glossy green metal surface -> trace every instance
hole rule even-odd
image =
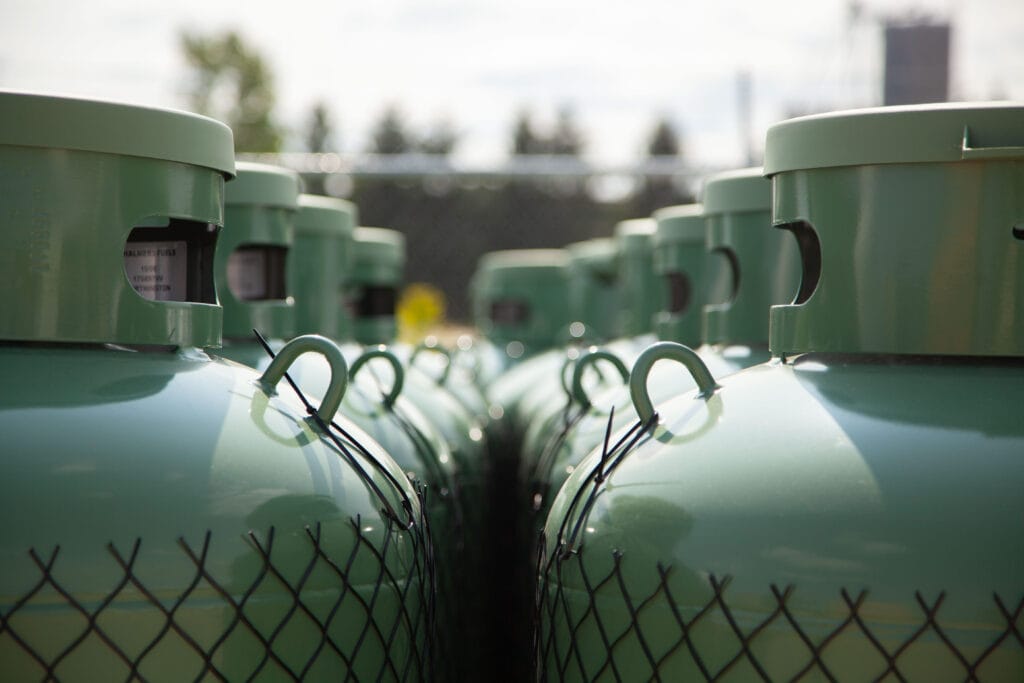
[[[406,258],[405,239],[401,232],[383,228],[359,227],[354,230],[354,248],[352,278],[355,282],[396,286],[401,285]]]
[[[514,424],[519,433],[532,432],[536,438],[543,434],[537,425],[546,423],[551,416],[564,412],[568,407],[569,382],[576,362],[592,349],[570,345],[563,350],[561,363],[557,371],[535,381],[513,405]],[[599,346],[590,348],[611,354],[628,367],[645,348],[657,340],[652,334],[645,334],[634,337],[620,338]],[[598,393],[606,387],[620,385],[615,374],[606,372],[607,368],[599,366],[586,374],[588,394]]]
[[[352,267],[347,278],[354,306],[352,325],[352,336],[360,343],[369,345],[389,343],[395,339],[397,330],[394,307],[398,291],[404,280],[404,268],[406,256],[404,236],[398,231],[380,228],[358,227],[354,232]],[[386,307],[381,308],[377,302],[371,303],[364,300],[374,297],[374,291],[390,290]]]
[[[0,146],[30,147],[48,151],[91,152],[106,155],[132,157],[183,164],[215,171],[228,179],[235,174],[233,138],[230,129],[223,123],[193,113],[73,97],[0,91]]]
[[[343,347],[357,379],[343,410],[383,444],[411,475],[433,489],[435,502],[443,506],[449,517],[454,517],[457,465],[480,460],[482,432],[458,401],[418,370],[407,367],[409,354],[404,348],[371,347],[365,350],[360,344],[346,343]],[[404,239],[395,231],[358,227],[354,261],[360,264],[355,275],[342,274],[348,281],[374,285],[388,284],[397,287],[400,282]],[[298,363],[293,374],[300,387],[312,396],[322,396],[327,387],[326,367],[321,359],[311,356]],[[338,278],[338,268],[312,268],[306,274],[309,296],[331,291]],[[335,231],[339,213],[333,200],[317,199],[317,228]],[[321,327],[331,318],[324,305],[308,307],[310,325]],[[379,356],[382,360],[363,367],[371,356]],[[393,390],[398,400],[387,399]],[[444,538],[438,526],[438,538]]]
[[[694,345],[700,344],[702,329],[702,308],[709,300],[709,267],[705,244],[705,223],[703,207],[699,204],[662,208],[653,214],[656,227],[652,238],[653,260],[653,274],[657,279],[663,305],[655,312],[654,329],[659,339]]]
[[[133,228],[147,219],[173,218],[193,221],[192,230],[207,233],[223,223],[224,174],[201,166],[144,157],[0,144],[0,177],[4,209],[0,216],[7,243],[0,253],[0,287],[3,291],[4,313],[0,317],[0,339],[137,344],[213,346],[220,344],[222,311],[215,303],[149,300],[133,289],[124,270],[126,242]],[[222,130],[230,146],[230,132]]]
[[[556,499],[547,523],[547,554],[541,563],[538,652],[541,675],[592,679],[604,671],[629,671],[629,678],[771,680],[1020,680],[1024,675],[1024,652],[1009,640],[1024,612],[1024,545],[1020,542],[1024,505],[1024,429],[1014,410],[1024,396],[1018,293],[1024,290],[1014,234],[1024,180],[1013,141],[1001,136],[1022,118],[1020,108],[959,108],[960,126],[974,142],[960,160],[930,159],[935,150],[887,149],[865,163],[849,153],[855,134],[882,130],[898,137],[916,126],[934,130],[933,107],[889,111],[833,115],[828,121],[848,121],[831,157],[818,119],[790,122],[767,140],[766,167],[773,176],[773,220],[797,233],[803,261],[803,280],[795,304],[772,309],[771,346],[784,357],[725,378],[710,395],[685,394],[655,405],[658,421],[649,428],[620,433],[578,465]],[[620,633],[612,649],[599,633]],[[642,394],[643,365],[631,381]],[[806,169],[785,166],[805,154]]]
[[[450,351],[431,337],[416,345],[409,354],[406,363],[431,384],[442,388],[458,401],[465,411],[483,424],[489,421],[487,403],[483,390],[483,373],[487,371],[482,365],[490,359],[483,355],[484,350],[477,344],[477,340],[466,334],[458,339],[456,348]],[[490,360],[501,360],[492,345]]]
[[[397,404],[390,404],[381,388],[388,383],[373,381],[374,370],[356,374],[363,397],[371,402],[375,397],[381,399],[376,408],[353,406],[368,430],[387,444],[396,440],[403,453],[396,455],[419,479],[451,499],[459,485],[455,480],[457,467],[480,470],[483,430],[463,405],[428,376],[409,365],[410,352],[402,346],[390,346],[382,356],[386,359],[394,354],[399,362],[398,376],[400,381]],[[396,231],[362,227],[356,229],[341,251],[350,254],[348,267],[321,263],[317,268],[304,268],[305,291],[315,304],[306,308],[308,325],[326,327],[332,316],[331,297],[317,293],[330,292],[339,279],[360,285],[400,287],[404,264],[404,237]],[[304,196],[298,220],[298,233],[308,232],[317,236],[345,234],[355,219],[355,207],[339,200]],[[322,364],[319,369],[307,368],[302,371],[304,389],[317,396],[326,389]],[[393,342],[393,327],[382,328],[372,320],[362,326],[363,342],[369,339],[381,344]],[[346,346],[349,362],[356,363],[377,352],[376,348],[365,350],[354,344]],[[298,251],[295,258],[304,265],[303,254],[315,259],[313,254]],[[395,390],[395,383],[391,382],[389,391]],[[323,245],[318,239],[310,245]],[[342,329],[341,340],[348,337]]]
[[[413,569],[426,550],[409,530],[386,519],[382,504],[420,514],[416,495],[400,470],[363,431],[343,418],[335,418],[367,451],[348,443],[352,459],[372,475],[364,480],[321,435],[286,385],[268,395],[255,372],[187,348],[176,352],[140,352],[100,347],[7,344],[0,348],[0,368],[14,390],[0,395],[0,430],[4,435],[0,512],[8,522],[0,541],[0,611],[5,617],[0,674],[4,680],[33,680],[44,676],[39,662],[25,651],[31,648],[49,663],[68,650],[54,670],[61,680],[112,680],[128,677],[131,661],[137,676],[161,681],[214,677],[285,676],[306,670],[309,676],[375,678],[392,661],[401,666],[407,654],[425,655],[425,632],[415,633],[402,620],[426,606],[429,587]],[[390,642],[365,640],[364,628],[396,629]],[[79,610],[100,614],[94,626],[107,635],[78,639],[92,628]],[[19,602],[40,580],[45,565],[52,580],[26,602]],[[350,660],[311,645],[328,637]],[[243,604],[248,626],[240,624],[230,603]],[[325,560],[317,560],[309,533],[313,533]],[[326,624],[322,632],[303,609]],[[370,487],[370,481],[385,495],[381,500]],[[111,643],[129,660],[116,656]]]
[[[534,533],[539,532],[547,517],[553,498],[581,461],[596,448],[600,448],[606,437],[635,424],[639,419],[631,397],[628,384],[612,382],[608,385],[588,392],[588,404],[586,408],[578,402],[561,404],[558,410],[549,412],[530,425],[522,452],[521,476],[527,488],[528,503],[533,519]],[[700,357],[716,378],[730,375],[746,367],[768,360],[765,354],[753,353],[750,347],[705,347],[698,349]],[[648,394],[656,404],[692,390],[695,386],[692,377],[677,365],[666,362],[659,364],[646,383]],[[623,359],[632,367],[639,353],[623,354]]]
[[[751,345],[756,347],[767,346],[769,310],[772,305],[790,303],[797,294],[801,269],[797,244],[791,233],[771,228],[771,183],[762,177],[760,167],[712,175],[705,185],[703,206],[706,225],[706,244],[709,252],[724,256],[732,283],[731,292],[727,301],[705,306],[703,310],[703,340],[705,344]]]
[[[598,343],[616,337],[619,314],[617,266],[617,251],[615,241],[608,238],[589,240],[568,245],[569,261],[568,301],[571,319],[570,336],[588,343]]]
[[[648,230],[650,223],[645,221],[627,221],[618,227],[618,239],[597,239],[571,245],[566,250],[569,254],[569,298],[571,322],[568,329],[573,344],[564,349],[561,364],[557,371],[530,379],[530,386],[511,402],[506,397],[499,397],[500,405],[511,410],[509,424],[523,442],[523,453],[529,453],[535,444],[545,437],[544,429],[554,415],[563,412],[569,401],[567,379],[585,347],[580,343],[588,338],[605,341],[615,334],[621,322],[622,310],[618,273],[625,252],[632,266],[639,266],[650,248]],[[594,390],[593,384],[616,384],[614,376],[605,374],[601,367],[587,374],[589,389]],[[612,352],[618,358],[631,343],[620,339],[617,343],[627,345]],[[514,394],[506,389],[517,382],[505,379],[502,383],[508,396]],[[626,360],[631,360],[630,352],[625,351]],[[633,295],[638,298],[640,292],[634,290]]]
[[[653,267],[653,240],[656,224],[652,219],[643,218],[623,221],[616,225],[614,238],[618,249],[618,271],[620,298],[620,319],[618,330],[622,336],[631,337],[654,331],[654,316],[663,309],[665,298],[664,288]]]
[[[504,351],[512,362],[517,362],[566,340],[570,317],[568,301],[569,261],[567,251],[550,249],[492,251],[481,258],[472,284],[474,320],[482,335]]]
[[[457,349],[455,353],[454,363],[458,365],[462,364],[469,368],[475,384],[482,394],[485,395],[487,387],[509,367],[512,361],[505,352],[490,341],[482,337],[467,335],[462,335],[457,341]]]
[[[464,664],[452,651],[453,644],[465,637],[464,620],[469,606],[482,599],[479,595],[460,597],[459,593],[467,584],[467,572],[471,569],[464,548],[467,519],[460,466],[465,459],[479,460],[467,451],[468,425],[460,435],[451,431],[458,418],[459,403],[435,386],[425,388],[415,372],[408,372],[401,361],[383,346],[365,349],[350,344],[346,349],[349,353],[352,371],[351,386],[339,411],[362,428],[390,454],[412,482],[425,489],[425,513],[430,525],[436,562],[437,597],[438,671],[443,678],[456,679]],[[292,367],[291,377],[304,392],[312,396],[321,396],[327,389],[325,360],[308,354]],[[430,406],[428,413],[420,406]],[[474,503],[480,498],[474,493]],[[423,391],[429,392],[425,401]]]
[[[501,428],[504,433],[522,433],[525,428],[525,418],[520,411],[520,402],[540,382],[553,378],[557,382],[563,367],[567,360],[571,360],[568,349],[559,348],[546,351],[519,363],[508,370],[495,380],[488,389],[487,397],[491,405],[491,416]],[[573,347],[573,352],[579,352]]]
[[[304,194],[299,197],[299,212],[296,217],[294,241],[289,254],[288,276],[290,285],[289,290],[294,298],[296,334],[318,333],[333,338],[347,338],[350,333],[351,320],[344,297],[346,289],[343,279],[352,267],[352,232],[358,220],[356,207],[349,202],[339,199]]]
[[[363,371],[363,362],[356,363],[365,353],[361,347],[352,345],[344,347],[348,361],[356,370],[339,412],[357,425],[384,448],[411,479],[427,484],[435,491],[435,503],[453,495],[456,466],[447,443],[427,418],[410,402],[401,389],[391,405],[384,405],[393,385],[388,362]],[[322,356],[310,354],[300,357],[289,369],[289,375],[307,396],[318,399],[327,393],[331,376],[327,362]],[[404,370],[400,370],[401,383],[405,383]]]
[[[773,177],[773,224],[795,230],[802,245],[803,276],[799,296],[792,305],[773,307],[771,314],[771,350],[778,355],[810,350],[965,355],[1022,355],[1024,348],[1024,245],[1014,228],[1024,223],[1024,206],[1020,199],[1024,176],[1024,107],[979,106],[908,109],[885,114],[868,113],[872,131],[888,130],[886,138],[905,135],[911,140],[918,121],[925,132],[939,122],[945,144],[939,149],[923,148],[907,161],[928,161],[934,153],[941,158],[933,163],[895,163],[889,154],[879,152],[879,160],[864,165],[786,170],[794,163],[782,145],[805,133],[809,144],[819,137],[822,119],[797,119],[769,130],[765,170]],[[859,128],[861,113],[853,112],[827,119],[828,123],[847,122],[853,132]],[[965,129],[969,132],[973,152],[959,151]],[[955,143],[956,154],[947,148]]]
[[[894,654],[899,671],[907,680],[962,681],[966,673],[934,628],[913,636],[927,620],[915,592],[928,607],[942,600],[935,619],[945,637],[972,662],[994,647],[978,668],[979,681],[1014,681],[1024,675],[1024,649],[1000,637],[1007,625],[993,594],[1014,610],[1024,597],[1024,546],[1019,535],[1024,514],[1024,434],[1014,408],[1024,399],[1024,366],[1013,360],[938,359],[933,362],[809,354],[790,364],[772,363],[720,380],[721,388],[705,401],[691,393],[658,405],[659,425],[596,486],[591,479],[602,453],[596,451],[577,467],[555,502],[547,527],[548,562],[563,542],[581,554],[561,564],[544,590],[562,592],[567,611],[542,624],[541,642],[567,620],[581,620],[580,658],[564,658],[565,677],[591,679],[607,659],[630,679],[648,679],[653,671],[640,642],[643,636],[663,680],[691,680],[702,676],[694,651],[708,671],[719,672],[743,649],[725,609],[750,645],[751,658],[741,654],[728,673],[734,680],[789,680],[806,666],[810,677],[823,676],[823,666],[840,680],[867,680],[887,670],[878,646]],[[632,615],[615,578],[589,590],[580,572],[585,571],[592,588],[617,568],[635,606],[654,596]],[[673,608],[688,624],[704,608],[708,611],[689,632],[693,649],[683,646]],[[624,635],[610,653],[595,633],[594,613],[608,632]],[[820,667],[814,663],[803,637],[820,644],[836,629],[843,633],[824,646]],[[755,631],[779,605],[771,586],[786,596],[788,614]],[[852,623],[843,592],[856,602],[860,623]],[[722,602],[715,602],[713,581],[726,582]],[[543,664],[552,673],[559,656],[549,653]],[[562,630],[557,644],[565,654],[567,643]]]

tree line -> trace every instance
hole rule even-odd
[[[405,234],[408,245],[407,281],[429,282],[443,290],[450,320],[465,320],[469,312],[467,287],[479,257],[488,250],[560,247],[573,242],[610,235],[616,222],[629,218],[648,216],[658,207],[694,201],[688,189],[667,178],[639,179],[632,192],[615,201],[599,201],[582,178],[508,178],[493,182],[452,184],[433,178],[404,178],[356,177],[348,197],[358,205],[362,224],[397,229]],[[192,110],[222,119],[234,129],[236,152],[280,152],[286,133],[274,116],[275,96],[272,72],[263,57],[238,34],[231,31],[215,35],[182,34],[181,47],[189,68],[188,105]],[[460,139],[453,123],[439,120],[422,132],[412,128],[398,106],[386,107],[371,128],[366,152],[387,155],[418,153],[447,156],[453,153]],[[586,139],[570,107],[562,107],[550,128],[540,127],[527,107],[513,114],[508,150],[514,156],[556,155],[564,158],[578,158],[586,152]],[[305,152],[337,152],[332,114],[326,102],[314,104],[302,129]],[[658,117],[644,145],[648,157],[683,157],[681,136],[668,117]],[[326,193],[323,176],[311,175],[304,178],[307,192]]]

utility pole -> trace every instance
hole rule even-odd
[[[756,162],[756,155],[753,147],[752,128],[752,77],[749,71],[740,69],[737,73],[737,102],[739,138],[746,162],[746,166],[753,166]]]

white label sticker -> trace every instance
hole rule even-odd
[[[187,301],[187,243],[183,241],[164,241],[162,242],[127,242],[124,251],[124,268],[129,281],[138,293],[147,299],[163,301]]]
[[[268,298],[267,275],[267,253],[261,249],[240,249],[231,253],[228,258],[227,269],[227,277],[230,290],[235,297],[240,300],[256,300]]]

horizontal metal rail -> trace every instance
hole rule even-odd
[[[695,180],[722,169],[716,167],[691,165],[678,157],[650,157],[632,164],[610,165],[594,164],[572,155],[520,155],[492,165],[478,165],[455,162],[449,156],[419,153],[397,154],[280,153],[276,154],[239,154],[241,159],[282,166],[307,175],[342,175],[372,177],[446,177],[470,180],[493,180],[527,178],[585,178],[622,176],[636,178],[672,178],[684,180]]]

